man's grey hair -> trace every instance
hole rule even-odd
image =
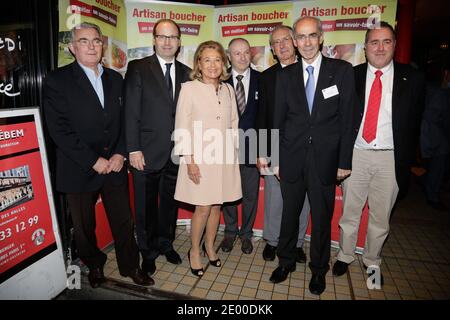
[[[89,29],[91,28],[96,30],[99,35],[100,40],[102,37],[102,35],[101,30],[99,26],[95,24],[86,22],[82,22],[82,23],[75,25],[71,30],[71,35],[70,42],[73,42],[75,39],[75,34],[76,30],[83,29]]]
[[[290,26],[282,25],[277,25],[270,34],[269,41],[269,45],[272,46],[273,36],[274,33],[279,30],[283,29],[288,30],[293,40],[294,38],[294,34],[293,30]]]
[[[296,26],[297,24],[302,21],[306,19],[312,19],[316,21],[318,29],[320,34],[323,34],[322,22],[321,21],[319,18],[310,16],[304,16],[306,17],[301,17],[296,20],[293,25],[293,30],[295,34]]]

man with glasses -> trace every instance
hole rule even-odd
[[[359,99],[355,114],[355,125],[354,130],[356,138],[353,154],[353,169],[351,177],[343,182],[343,214],[339,223],[341,231],[337,260],[333,267],[333,274],[338,277],[346,273],[349,264],[355,260],[354,252],[356,247],[360,220],[363,207],[368,199],[369,215],[367,235],[362,259],[365,267],[369,267],[368,272],[374,273],[378,270],[378,277],[373,277],[372,281],[379,280],[377,285],[383,285],[383,278],[379,268],[382,260],[380,254],[385,240],[389,232],[389,221],[391,212],[397,197],[405,193],[409,184],[410,165],[414,162],[424,95],[424,78],[420,73],[409,66],[393,62],[396,40],[393,28],[385,21],[366,31],[365,46],[366,57],[368,62],[355,67],[354,71]]]
[[[100,195],[106,212],[113,236],[117,262],[120,274],[131,277],[137,285],[151,285],[155,282],[139,269],[139,252],[134,237],[134,230],[129,199],[127,170],[124,165],[125,145],[122,122],[123,118],[122,93],[123,81],[119,73],[100,65],[103,47],[101,32],[96,24],[82,23],[71,30],[71,41],[68,46],[76,61],[51,73],[46,77],[44,85],[44,111],[49,132],[57,147],[56,187],[58,191],[65,193],[73,223],[76,243],[80,259],[89,267],[88,279],[93,288],[100,286],[105,280],[103,269],[108,257],[97,247],[95,212],[95,206]]]
[[[302,17],[294,23],[295,44],[301,56],[301,61],[286,67],[278,72],[276,81],[274,126],[280,129],[280,160],[278,176],[280,181],[283,198],[283,210],[277,254],[279,261],[279,265],[272,274],[270,280],[276,284],[287,279],[288,275],[296,269],[296,246],[298,234],[298,221],[300,211],[307,193],[311,206],[312,229],[309,266],[312,272],[309,288],[311,293],[319,295],[326,289],[325,276],[329,268],[331,233],[331,223],[334,207],[336,181],[344,179],[350,174],[353,143],[352,121],[356,100],[355,85],[351,64],[341,60],[330,59],[322,56],[320,49],[323,42],[323,33],[320,19],[311,17]]]
[[[136,224],[138,245],[143,259],[142,269],[150,275],[156,271],[155,259],[161,254],[165,255],[167,261],[173,264],[181,264],[181,258],[173,247],[178,209],[174,196],[176,182],[178,171],[178,164],[172,163],[171,154],[173,144],[171,137],[174,127],[177,100],[181,87],[181,83],[188,81],[190,68],[175,59],[181,44],[180,38],[181,34],[179,26],[173,20],[163,19],[154,24],[153,35],[153,43],[155,52],[152,56],[129,62],[125,79],[126,96],[125,103],[126,144],[133,175],[136,217]]]
[[[270,35],[269,41],[273,54],[279,63],[275,64],[266,70],[260,75],[259,92],[259,105],[257,117],[257,125],[258,129],[267,129],[267,140],[263,139],[263,143],[267,142],[266,148],[259,148],[257,165],[262,175],[264,175],[264,224],[263,237],[267,242],[262,254],[265,261],[272,261],[275,259],[280,229],[283,201],[280,187],[280,183],[271,170],[271,165],[270,160],[271,156],[271,130],[275,129],[273,123],[275,100],[276,75],[278,71],[287,66],[297,62],[296,52],[293,41],[293,31],[291,27],[283,25],[278,25]],[[306,197],[300,214],[298,238],[296,246],[296,262],[301,263],[306,263],[306,256],[303,249],[304,238],[309,220],[309,216],[310,208],[308,198]]]

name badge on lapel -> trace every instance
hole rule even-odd
[[[325,100],[326,99],[327,99],[334,96],[338,95],[339,93],[336,85],[332,85],[334,86],[331,86],[322,90],[322,92]]]

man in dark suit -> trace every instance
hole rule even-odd
[[[59,192],[65,192],[74,227],[75,238],[80,258],[90,269],[88,278],[92,287],[97,287],[106,280],[102,269],[108,257],[97,247],[95,231],[95,205],[100,194],[106,211],[114,240],[117,262],[120,274],[131,277],[136,284],[149,285],[155,282],[139,269],[139,253],[134,237],[134,229],[131,213],[129,199],[127,171],[123,164],[125,152],[124,135],[122,124],[123,117],[122,96],[122,77],[116,72],[100,65],[103,42],[99,27],[89,23],[82,23],[71,30],[72,37],[69,47],[76,61],[49,74],[46,78],[44,88],[44,110],[49,132],[57,147],[56,187]]]
[[[350,174],[353,143],[352,121],[356,98],[352,66],[345,61],[325,58],[320,54],[320,47],[323,41],[323,33],[320,20],[312,17],[301,17],[294,25],[295,43],[302,58],[298,63],[291,65],[278,72],[277,80],[274,126],[280,129],[280,158],[279,175],[284,203],[278,249],[279,266],[273,272],[270,280],[275,283],[283,282],[290,272],[295,271],[296,245],[298,233],[298,216],[306,194],[308,195],[311,207],[312,227],[310,255],[311,260],[309,264],[312,274],[309,289],[313,294],[321,294],[325,288],[325,275],[329,269],[331,230],[331,223],[334,206],[336,180],[343,179]]]
[[[279,236],[282,214],[283,202],[279,180],[274,175],[272,170],[270,161],[272,156],[271,151],[271,133],[274,128],[273,122],[275,101],[276,75],[278,71],[287,66],[297,62],[296,50],[293,41],[293,32],[292,28],[284,25],[279,25],[271,32],[269,41],[273,54],[279,63],[275,64],[260,74],[259,91],[259,105],[257,119],[258,136],[263,144],[259,145],[257,166],[264,178],[264,224],[263,237],[267,242],[262,254],[265,261],[272,261],[275,259]],[[306,256],[303,249],[304,238],[308,226],[310,209],[308,198],[306,196],[299,218],[299,227],[298,240],[296,245],[297,254],[296,261],[300,263],[306,263]],[[261,130],[267,130],[267,135],[263,134]],[[273,151],[278,153],[278,148]]]
[[[223,210],[225,223],[225,236],[220,246],[224,252],[228,252],[232,250],[236,236],[239,235],[241,242],[241,249],[243,253],[250,254],[253,250],[253,246],[251,241],[253,225],[256,217],[259,187],[259,173],[256,167],[256,117],[258,106],[258,86],[259,72],[250,68],[251,57],[250,52],[250,46],[247,40],[240,38],[236,38],[231,40],[228,46],[228,55],[231,65],[231,76],[227,82],[235,88],[239,119],[240,139],[239,155],[241,180],[243,197],[242,202],[242,221],[241,228],[238,230],[238,213],[236,203],[230,203],[223,206]]]
[[[188,81],[190,69],[175,59],[177,53],[181,43],[180,38],[181,34],[179,27],[174,21],[163,19],[156,23],[153,30],[153,41],[155,52],[152,56],[129,62],[125,79],[126,87],[125,109],[126,125],[126,143],[133,175],[135,198],[136,224],[138,244],[143,260],[142,269],[151,275],[156,271],[155,259],[161,254],[165,255],[168,262],[175,264],[181,264],[181,258],[173,247],[178,209],[174,196],[178,167],[171,159],[171,152],[173,145],[171,138],[174,127],[177,100],[181,87],[181,83]]]
[[[340,276],[347,272],[348,266],[355,258],[354,253],[356,246],[360,219],[363,207],[368,199],[369,207],[369,219],[363,258],[364,266],[371,267],[369,271],[375,273],[381,263],[381,250],[389,231],[389,218],[398,194],[406,193],[409,182],[410,166],[414,160],[423,102],[424,79],[421,74],[409,66],[393,62],[396,40],[393,28],[385,22],[380,22],[380,25],[366,31],[365,50],[368,63],[362,64],[354,68],[359,103],[355,111],[355,125],[354,130],[355,140],[352,163],[353,170],[350,178],[343,182],[343,214],[340,220],[341,233],[337,260],[333,267],[333,275]],[[382,285],[381,271],[378,278],[378,284]]]
[[[438,70],[438,72],[428,72],[429,77],[426,89],[426,95],[424,111],[421,126],[420,144],[421,148],[421,157],[426,160],[426,174],[421,177],[426,198],[429,206],[436,210],[445,212],[450,210],[442,201],[440,192],[448,174],[450,155],[450,136],[446,127],[450,126],[450,89],[445,78],[448,70]]]

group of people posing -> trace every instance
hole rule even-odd
[[[73,223],[80,258],[89,268],[90,286],[97,287],[106,280],[102,271],[107,257],[97,246],[95,234],[95,204],[100,194],[112,229],[119,272],[141,285],[152,285],[158,256],[164,255],[169,263],[180,264],[182,259],[173,246],[179,202],[196,206],[191,221],[191,249],[186,253],[192,274],[201,277],[205,272],[200,255],[204,253],[213,267],[222,267],[222,262],[214,245],[222,211],[225,223],[225,233],[219,248],[225,252],[230,252],[239,236],[243,254],[253,253],[252,228],[256,217],[260,176],[264,176],[264,260],[271,261],[278,257],[279,263],[269,279],[275,283],[283,282],[296,268],[296,263],[306,263],[303,241],[311,213],[312,228],[309,266],[312,272],[309,289],[314,294],[321,294],[326,288],[325,276],[329,269],[332,216],[337,182],[343,185],[343,215],[340,221],[341,234],[340,247],[333,269],[334,276],[344,275],[353,260],[362,208],[369,201],[369,223],[363,259],[365,265],[372,270],[381,264],[381,249],[389,231],[389,217],[398,194],[405,190],[419,126],[423,84],[422,75],[408,66],[393,62],[396,40],[393,28],[385,22],[367,30],[365,41],[367,63],[354,67],[345,61],[327,58],[320,53],[324,38],[321,21],[313,17],[301,17],[291,27],[279,25],[270,34],[270,46],[278,63],[261,73],[251,68],[250,44],[243,38],[231,39],[226,51],[216,40],[200,43],[195,53],[192,70],[175,59],[181,44],[179,26],[172,20],[158,20],[153,29],[154,55],[129,62],[124,82],[120,75],[100,64],[103,46],[101,30],[95,24],[83,23],[72,29],[69,47],[76,61],[51,73],[46,77],[44,89],[44,112],[49,132],[57,147],[56,188],[65,194]],[[237,133],[263,129],[278,130],[277,139],[264,140],[264,147],[252,152],[250,136]],[[130,211],[126,159],[133,177],[135,221]],[[242,203],[242,216],[239,228],[237,206]],[[139,251],[143,259],[139,266]]]

